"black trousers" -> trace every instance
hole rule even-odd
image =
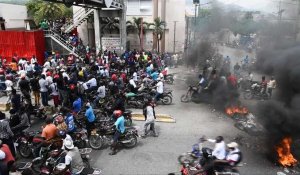
[[[86,121],[86,127],[88,135],[89,137],[91,133],[91,132],[95,127],[94,122],[92,122]]]

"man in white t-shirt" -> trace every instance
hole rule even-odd
[[[138,80],[138,78],[136,70],[133,74],[133,79],[136,83]]]
[[[163,83],[160,78],[157,78],[158,83],[156,85],[156,94],[154,98],[155,100],[155,102],[157,102],[163,93],[164,86]]]

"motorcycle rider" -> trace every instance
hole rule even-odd
[[[206,140],[212,143],[215,143],[215,146],[212,153],[212,157],[213,155],[215,159],[221,160],[225,159],[226,155],[226,145],[224,141],[224,138],[222,136],[218,136],[214,139],[208,139]]]
[[[16,156],[15,149],[13,141],[13,136],[14,136],[13,132],[12,132],[8,121],[7,121],[4,113],[0,112],[0,139],[1,139],[3,143],[8,145],[14,157]]]
[[[100,85],[97,91],[97,96],[93,102],[93,106],[96,107],[98,102],[100,101],[98,100],[105,98],[106,94],[106,92],[105,85],[103,81],[102,82],[101,80]]]
[[[75,175],[75,174],[79,174],[83,171],[84,167],[83,161],[80,153],[78,148],[74,146],[73,141],[69,139],[64,139],[63,143],[64,147],[67,152],[66,156],[65,157],[65,162],[66,168],[59,173],[59,174],[63,174],[68,170],[70,170],[71,173]]]
[[[156,85],[156,94],[154,98],[155,102],[156,103],[159,99],[163,93],[164,91],[164,87],[163,83],[160,78],[157,79],[158,83]]]
[[[86,109],[85,115],[86,119],[86,127],[88,135],[89,137],[90,135],[90,134],[92,130],[93,128],[94,130],[95,116],[93,110],[93,109],[90,104],[91,103],[87,103],[85,107]]]
[[[25,74],[22,74],[21,76],[21,80],[19,81],[19,85],[21,92],[28,104],[31,104],[31,100],[30,91],[31,91],[30,87],[30,83],[27,79],[26,81],[26,77]]]
[[[82,105],[82,101],[80,97],[78,96],[76,96],[75,99],[76,99],[73,103],[73,113],[77,114],[81,109]]]
[[[90,74],[88,78],[89,80],[83,84],[84,87],[87,93],[91,92],[92,91],[97,89],[97,82],[96,78],[95,78],[91,75]]]
[[[117,143],[119,138],[125,131],[125,119],[123,115],[122,116],[122,112],[121,110],[117,110],[115,111],[114,112],[114,116],[117,117],[117,121],[114,124],[115,128],[116,126],[116,131],[114,135],[113,142],[112,147],[111,145],[112,152],[108,154],[113,155],[115,155],[117,152]]]
[[[241,162],[242,158],[242,155],[239,149],[238,148],[238,144],[236,142],[232,142],[228,144],[227,145],[227,146],[229,150],[226,156],[225,160],[216,160],[213,162],[214,166],[214,169],[218,171],[219,170],[221,170],[225,167],[231,166],[231,167],[236,165]]]
[[[21,132],[26,129],[30,127],[30,122],[24,106],[21,106],[19,112],[18,117],[19,115],[19,122],[21,123],[18,123],[15,127],[14,125],[11,129],[14,133]]]
[[[57,135],[57,131],[58,131],[56,126],[52,123],[52,119],[49,117],[50,118],[46,118],[46,125],[45,127],[41,127],[43,128],[41,136],[45,138],[46,140],[50,140],[56,137]]]
[[[11,81],[11,77],[9,76],[7,76],[5,82],[6,90],[5,88],[8,97],[7,100],[7,102],[10,102],[12,94],[11,96],[11,94],[13,87],[13,82]]]

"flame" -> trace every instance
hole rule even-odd
[[[234,106],[236,107],[229,107],[225,109],[226,114],[229,114],[227,115],[232,116],[237,113],[240,114],[247,114],[248,113],[248,109],[244,107],[240,107]]]
[[[291,153],[290,147],[292,140],[290,137],[285,137],[280,143],[280,144],[276,146],[276,150],[278,155],[278,162],[282,165],[286,167],[287,166],[292,166],[296,165],[297,161],[293,156]]]

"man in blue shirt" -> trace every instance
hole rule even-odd
[[[73,112],[76,113],[77,113],[81,110],[82,102],[81,98],[77,96],[75,101],[73,103]]]
[[[117,143],[118,139],[125,131],[125,120],[121,110],[116,110],[115,112],[114,110],[114,115],[117,119],[115,123],[114,124],[115,128],[116,126],[116,131],[114,135],[114,138],[113,143],[111,147],[112,149],[112,153],[111,151],[110,155],[115,155],[117,152]]]
[[[93,129],[94,129],[95,116],[92,108],[89,102],[88,104],[87,102],[86,106],[86,110],[85,114],[86,120],[86,127],[88,134],[89,137],[92,130]]]
[[[153,80],[157,80],[159,73],[155,70],[151,75],[151,76]]]

